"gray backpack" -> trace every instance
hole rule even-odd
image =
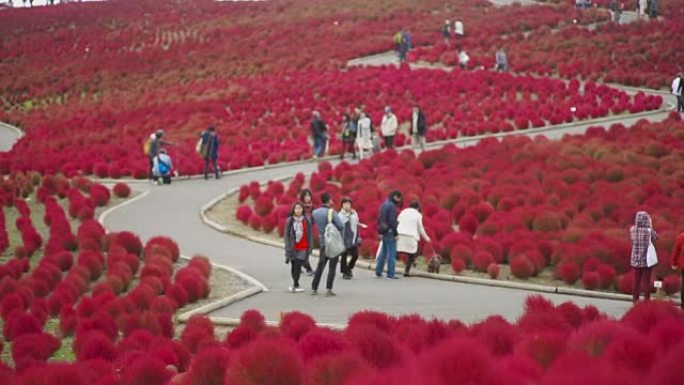
[[[335,225],[333,221],[334,210],[330,209],[328,212],[328,219],[324,234],[325,256],[328,258],[334,258],[342,254],[346,249],[342,235]]]

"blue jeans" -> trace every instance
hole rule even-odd
[[[313,136],[314,155],[318,157],[322,157],[324,154],[326,143],[326,141],[324,137],[320,136]]]
[[[396,240],[394,236],[390,234],[382,235],[382,248],[376,262],[376,276],[381,276],[382,274],[385,263],[385,260],[387,260],[387,277],[391,278],[395,276],[396,251]]]

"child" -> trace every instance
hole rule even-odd
[[[303,264],[308,261],[313,245],[313,228],[311,219],[304,214],[304,206],[300,201],[293,205],[291,213],[286,222],[284,235],[286,263],[291,263],[291,273],[293,281],[293,286],[289,287],[289,291],[294,293],[304,291],[299,284],[299,280]]]

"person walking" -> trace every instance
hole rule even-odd
[[[313,218],[314,222],[318,228],[319,234],[319,238],[320,252],[319,259],[312,283],[312,295],[317,295],[320,281],[327,263],[328,267],[328,273],[326,285],[326,296],[333,296],[337,295],[333,291],[333,286],[336,273],[336,269],[339,259],[339,255],[333,256],[327,256],[325,252],[325,229],[328,223],[333,223],[336,228],[341,232],[344,228],[341,220],[339,216],[332,207],[333,203],[332,197],[326,192],[321,195],[322,206],[313,211]]]
[[[619,25],[622,11],[621,5],[618,2],[618,0],[611,0],[609,7],[611,16],[611,20],[615,23]]]
[[[401,64],[401,52],[403,37],[403,30],[399,30],[393,37],[393,41],[396,55],[400,62]]]
[[[672,270],[679,270],[681,274],[682,278],[682,283],[680,298],[680,305],[683,310],[684,308],[684,232],[681,232],[675,239],[673,251],[671,258],[671,266]]]
[[[313,224],[313,219],[312,215],[313,211],[313,198],[312,193],[309,189],[305,189],[301,190],[299,196],[299,202],[303,204],[304,214]],[[302,266],[305,270],[308,276],[313,276],[314,273],[310,263],[310,260],[307,258]]]
[[[503,48],[499,48],[496,52],[495,56],[496,64],[496,71],[501,72],[507,72],[508,70],[508,64],[507,55],[504,49]]]
[[[648,3],[647,0],[638,0],[637,7],[638,18],[642,17],[640,16],[646,15]]]
[[[392,112],[390,106],[385,106],[385,113],[383,116],[381,123],[381,132],[383,136],[385,145],[387,149],[394,148],[394,138],[396,134],[398,127],[397,117]]]
[[[658,239],[658,234],[652,227],[652,223],[651,218],[647,212],[643,211],[638,211],[635,217],[635,223],[630,229],[630,234],[632,245],[630,263],[634,272],[633,302],[637,302],[639,298],[641,291],[644,290],[644,296],[645,300],[650,300],[651,290],[651,271],[653,266],[649,266],[647,255],[650,243]]]
[[[341,272],[343,279],[350,279],[354,276],[352,271],[358,258],[359,252],[359,246],[361,242],[359,231],[359,227],[365,227],[365,225],[361,224],[357,213],[353,208],[353,203],[351,198],[346,197],[342,199],[342,209],[339,214],[344,227],[343,234],[343,239],[345,243],[346,250],[341,256]]]
[[[444,25],[442,29],[442,34],[444,41],[445,45],[449,46],[450,45],[451,31],[451,25],[449,20],[445,20]]]
[[[421,238],[426,242],[432,241],[425,231],[422,220],[422,215],[419,203],[416,199],[406,209],[402,210],[398,217],[397,238],[397,254],[406,256],[406,263],[404,273],[404,277],[408,277],[412,266],[418,254],[418,243]]]
[[[314,155],[318,158],[320,158],[324,155],[326,146],[327,138],[327,127],[326,123],[322,120],[319,111],[313,111],[312,116],[312,120],[310,124],[311,132],[313,141],[314,151]]]
[[[387,278],[394,279],[399,279],[395,275],[396,254],[397,250],[396,243],[398,221],[397,220],[397,209],[401,204],[402,196],[401,192],[395,190],[390,193],[388,198],[380,207],[377,225],[377,231],[381,238],[382,245],[376,263],[375,276],[381,279],[385,264],[387,260]]]
[[[673,79],[671,86],[672,93],[675,97],[677,101],[677,112],[684,112],[684,79],[681,72]]]
[[[417,104],[413,108],[412,117],[412,121],[411,130],[414,140],[414,146],[419,146],[423,152],[424,150],[425,152],[427,127],[425,115]]]
[[[347,154],[351,154],[354,159],[356,157],[354,149],[354,145],[356,138],[356,128],[353,123],[349,114],[345,113],[341,124],[341,130],[342,150],[340,155],[340,159],[344,159]]]
[[[650,19],[653,20],[653,19],[657,19],[659,15],[659,7],[658,0],[648,0],[648,14]]]
[[[286,221],[284,234],[286,263],[291,263],[291,273],[293,281],[293,285],[289,287],[289,291],[294,293],[305,291],[300,286],[299,281],[303,265],[308,261],[313,245],[313,226],[311,218],[304,215],[304,205],[300,202],[296,202],[293,206],[289,216]]]
[[[408,29],[404,28],[402,31],[402,37],[400,49],[400,63],[406,62],[408,58],[408,52],[410,51],[411,47],[411,37]]]
[[[215,127],[212,125],[205,131],[201,135],[200,155],[204,161],[204,176],[205,180],[208,180],[209,165],[212,164],[215,179],[220,179],[220,171],[217,163],[219,144],[219,139],[216,133]]]
[[[370,119],[365,112],[361,111],[360,114],[360,118],[358,123],[356,144],[358,151],[359,155],[359,159],[364,159],[366,151],[372,152],[373,145],[372,142],[372,124]]]

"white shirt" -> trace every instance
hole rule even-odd
[[[467,65],[468,61],[469,61],[469,57],[465,51],[461,51],[459,54],[459,63],[463,65]]]
[[[454,28],[455,34],[460,35],[464,35],[464,24],[460,21],[456,21],[454,24]]]
[[[418,114],[417,112],[413,112],[412,115],[412,127],[414,134],[417,134]]]
[[[381,131],[383,136],[395,136],[398,126],[397,117],[392,113],[388,114],[390,115],[385,114],[382,119],[381,126]]]
[[[683,80],[679,77],[676,77],[672,82],[671,87],[672,91],[672,95],[673,94],[677,96],[681,96],[681,91],[679,90],[680,86],[680,82]]]

